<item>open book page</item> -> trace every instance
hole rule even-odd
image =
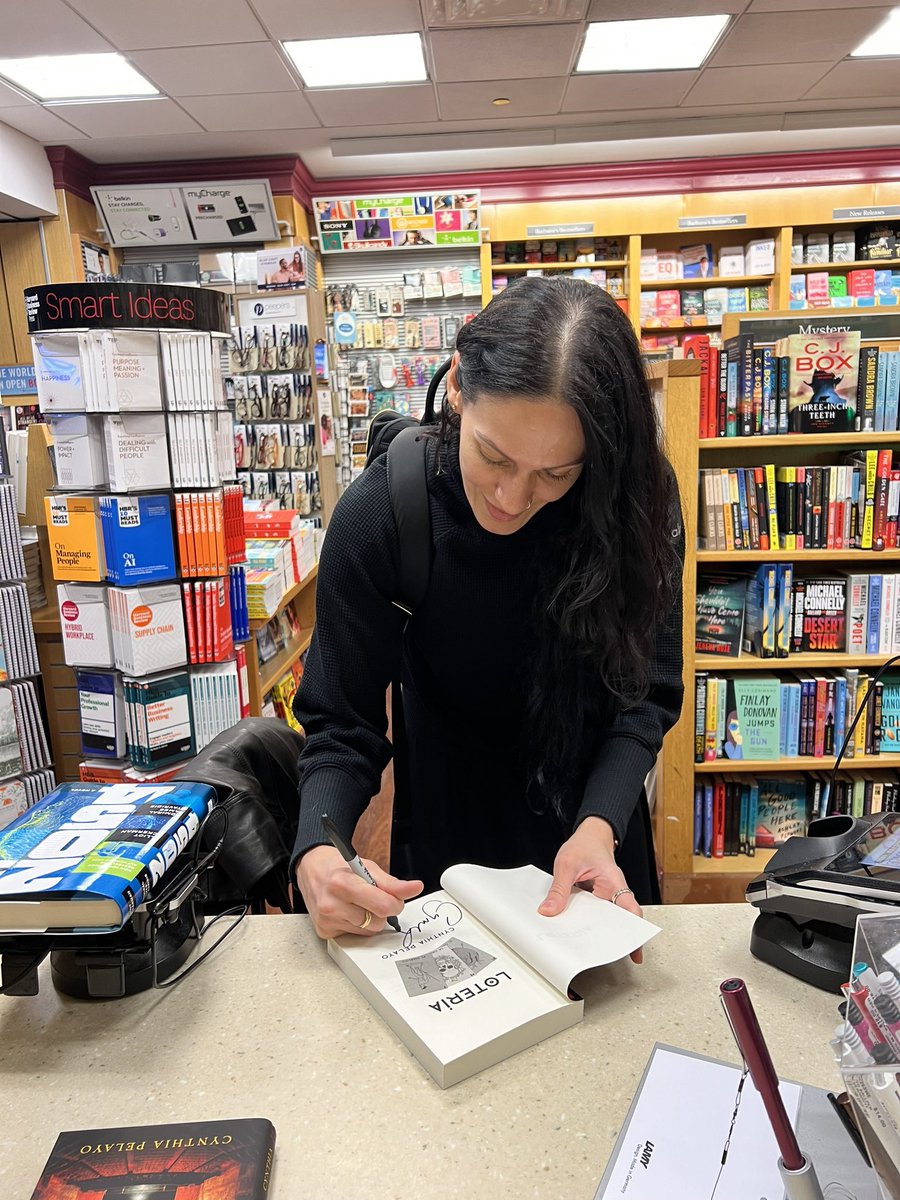
[[[622,959],[660,932],[659,927],[587,892],[576,889],[563,913],[550,918],[537,913],[553,879],[534,865],[511,869],[496,869],[460,863],[446,869],[441,878],[442,886],[470,913],[487,926],[556,988],[566,994],[572,979],[581,971]]]
[[[517,1027],[557,1010],[574,1009],[573,1020],[580,1016],[582,1005],[569,1003],[564,992],[556,991],[483,925],[468,915],[449,895],[440,891],[407,903],[401,918],[403,935],[388,930],[371,938],[345,935],[329,943],[329,952],[390,1024],[390,1010],[443,1062],[449,1062]]]

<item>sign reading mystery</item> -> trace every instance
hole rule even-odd
[[[228,333],[229,325],[226,297],[218,291],[174,285],[154,285],[104,282],[37,286],[26,289],[24,295],[29,333],[68,329],[105,328],[125,328],[138,329],[148,327],[172,330]]]

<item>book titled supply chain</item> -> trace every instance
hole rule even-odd
[[[155,785],[68,783],[61,785],[0,832],[0,932],[83,931],[110,931],[121,928],[138,906],[145,901],[199,829],[214,801],[214,789],[196,782]]]
[[[570,995],[571,980],[582,970],[620,960],[657,935],[658,927],[606,901],[576,890],[563,913],[549,918],[538,913],[552,878],[532,865],[504,871],[460,863],[445,870],[441,878],[442,890],[407,903],[401,921],[404,931],[400,936],[389,930],[370,938],[347,935],[328,942],[328,953],[442,1088],[453,1084],[577,1023],[583,1017],[583,1001]]]

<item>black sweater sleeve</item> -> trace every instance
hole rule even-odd
[[[576,825],[589,816],[600,816],[609,822],[620,845],[641,792],[644,780],[654,764],[665,735],[680,717],[684,696],[683,671],[683,607],[681,579],[679,579],[675,600],[657,639],[655,655],[650,665],[650,685],[646,697],[633,707],[621,710],[611,725],[600,735],[589,770],[582,803],[576,818]],[[680,560],[684,562],[683,528],[679,538]]]
[[[399,665],[405,615],[392,604],[397,576],[398,544],[387,484],[385,458],[373,464],[347,488],[337,504],[322,547],[317,580],[316,625],[294,709],[308,739],[300,758],[300,815],[292,866],[307,849],[327,841],[321,830],[321,815],[325,811],[349,840],[363,810],[380,786],[382,773],[392,754],[387,736],[386,690]]]

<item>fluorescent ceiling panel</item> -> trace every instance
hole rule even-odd
[[[282,44],[297,68],[307,88],[353,86],[418,82],[427,80],[421,35],[417,33],[322,39],[307,41],[287,41]]]
[[[851,52],[851,57],[879,57],[900,56],[900,7],[889,14],[884,23],[865,39],[856,49]]]
[[[117,53],[98,53],[9,59],[0,59],[0,76],[19,86],[43,102],[142,97],[159,95],[157,89]]]
[[[728,15],[714,15],[591,23],[588,28],[583,49],[576,68],[576,72],[617,72],[696,68],[702,64],[729,21]]]

